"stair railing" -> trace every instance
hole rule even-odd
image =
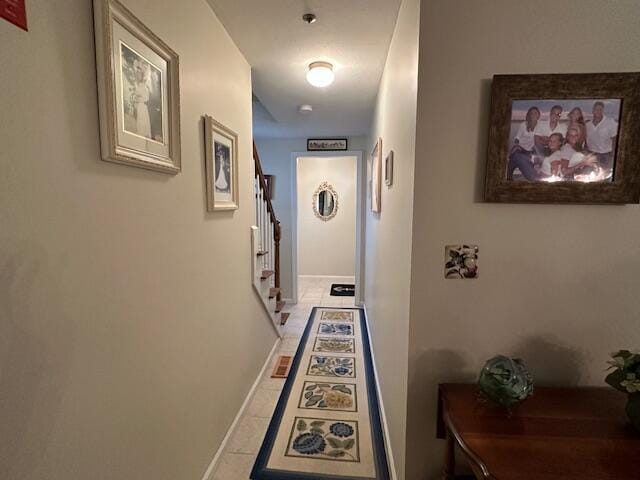
[[[260,230],[259,241],[260,244],[259,249],[262,261],[263,270],[274,272],[274,286],[277,292],[276,297],[277,306],[281,304],[280,280],[280,252],[281,230],[280,222],[277,220],[271,200],[271,195],[262,168],[255,142],[253,144],[253,155],[255,166],[255,176],[254,180],[255,192],[255,200],[256,224]]]

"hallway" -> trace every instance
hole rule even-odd
[[[488,361],[498,356],[523,360],[536,387],[617,389],[621,405],[597,411],[618,416],[604,424],[612,435],[629,436],[626,402],[640,407],[639,370],[617,383],[605,376],[611,352],[640,350],[638,269],[640,262],[640,56],[640,0],[540,0],[536,2],[417,0],[284,1],[234,0],[65,0],[0,0],[0,78],[0,226],[0,480],[249,480],[387,480],[355,468],[355,457],[369,463],[374,438],[360,426],[382,424],[391,480],[431,480],[454,477],[450,442],[435,435],[444,413],[438,394],[442,383],[476,384]],[[628,460],[601,461],[626,451],[607,444],[599,453],[564,459],[554,449],[548,463],[536,450],[503,456],[501,447],[490,451],[485,469],[496,479],[638,480],[640,444],[634,444]],[[368,378],[375,378],[381,421],[367,421],[363,398],[374,399]],[[555,441],[577,443],[563,412],[549,414],[562,428]],[[292,357],[289,379],[271,378],[278,356]],[[492,458],[515,460],[516,475],[494,473]],[[529,182],[506,175],[517,164],[536,173]],[[608,466],[634,468],[630,476],[599,474]],[[331,283],[346,284],[338,293],[355,290],[355,297],[330,296]],[[362,347],[365,331],[376,359]],[[570,476],[565,467],[591,470]],[[513,439],[498,438],[513,453]],[[526,460],[546,473],[522,467]],[[325,315],[331,309],[358,311]]]
[[[319,306],[336,307],[354,307],[354,297],[333,297],[329,295],[331,283],[353,283],[353,277],[307,277],[300,277],[298,285],[299,302],[284,309],[292,314],[284,327],[284,336],[269,359],[246,409],[232,431],[213,475],[213,480],[248,480],[252,468],[286,379],[270,378],[279,355],[295,355],[297,348],[313,307]]]

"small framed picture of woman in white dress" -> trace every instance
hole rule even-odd
[[[206,114],[204,118],[205,130],[205,160],[207,207],[207,211],[230,210],[238,209],[238,183],[237,134],[211,117]]]
[[[98,81],[102,159],[172,174],[180,172],[179,72],[178,55],[156,36],[117,0],[94,0],[96,50]]]

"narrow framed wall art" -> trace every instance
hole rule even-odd
[[[381,210],[381,187],[382,165],[382,138],[379,137],[371,153],[371,211],[378,214]]]
[[[238,156],[237,151],[238,135],[230,129],[206,114],[204,118],[205,130],[205,162],[207,205],[207,211],[232,210],[238,209],[239,205],[238,184]]]
[[[385,185],[389,187],[393,184],[393,171],[394,157],[394,153],[392,149],[385,159]]]

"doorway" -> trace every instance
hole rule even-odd
[[[294,302],[305,301],[330,306],[353,305],[360,306],[362,302],[361,287],[363,223],[362,178],[362,153],[355,151],[340,152],[296,152],[292,154],[292,226],[293,246],[292,265]],[[356,286],[352,296],[328,296],[331,284]],[[346,295],[349,287],[339,287],[332,293]]]

